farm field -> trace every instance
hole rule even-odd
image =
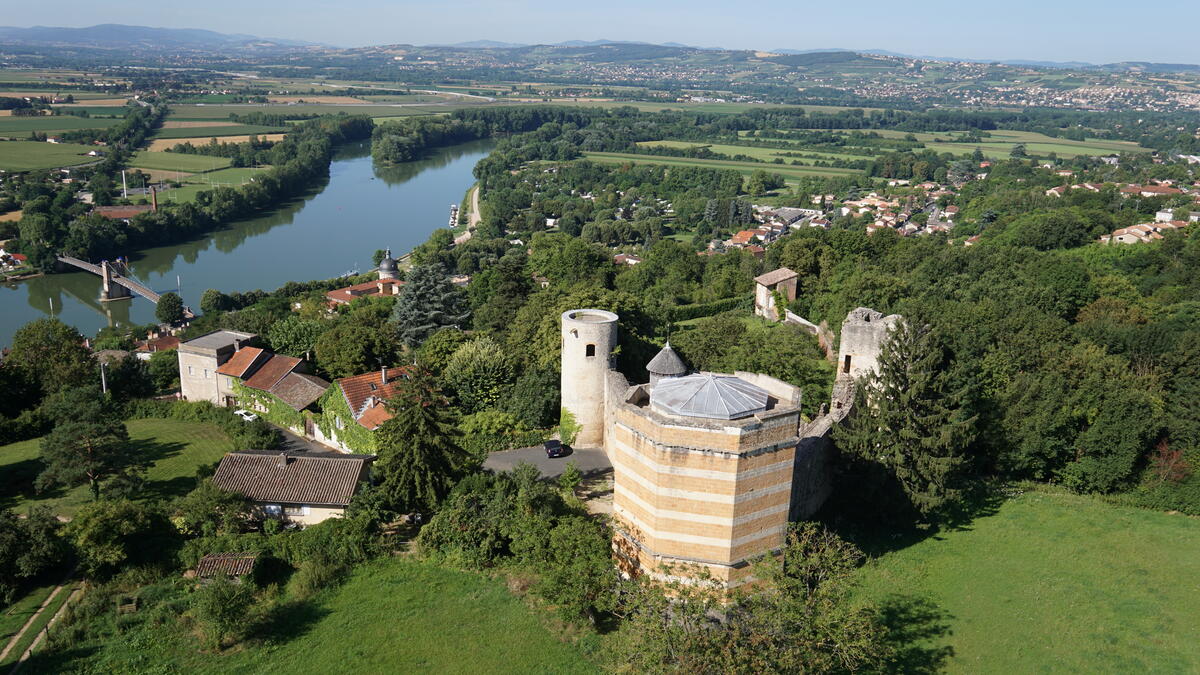
[[[156,130],[152,139],[170,139],[196,137],[211,137],[251,135],[274,133],[285,131],[282,127],[218,123],[213,125],[181,128],[164,128]]]
[[[232,163],[229,158],[178,153],[143,151],[139,151],[134,156],[129,165],[136,168],[166,170],[193,173],[227,168]]]
[[[110,127],[120,122],[121,118],[82,118],[73,116],[63,115],[61,116],[31,117],[0,117],[0,136],[10,136],[18,134],[23,137],[28,137],[30,132],[34,131],[43,132],[58,132],[79,129],[93,129]]]
[[[695,166],[719,169],[732,169],[748,176],[759,169],[794,179],[815,176],[848,175],[859,174],[863,172],[853,169],[783,165],[765,163],[668,157],[634,154],[598,152],[584,153],[587,158],[600,163],[617,164],[627,162],[649,164],[659,164],[671,166]]]
[[[171,106],[171,119],[228,119],[229,114],[244,114],[252,112],[262,112],[270,114],[336,114],[340,113],[369,115],[375,117],[404,116],[447,112],[447,107],[473,105],[459,103],[441,105],[437,104],[421,105],[398,104],[394,105],[376,104],[338,105],[297,104],[293,105],[277,104],[238,104],[216,105],[178,104]]]
[[[170,498],[184,494],[192,489],[197,468],[217,462],[232,447],[229,438],[214,425],[165,419],[138,419],[126,423],[132,445],[150,464],[142,494],[148,497]],[[41,469],[39,438],[0,447],[0,474],[5,475],[5,490],[0,496],[0,507],[21,510],[31,505],[45,504],[61,515],[71,515],[91,500],[91,492],[85,484],[71,489],[58,489],[40,494],[34,493],[33,482]]]
[[[85,155],[94,148],[90,146],[74,144],[61,144],[27,141],[0,141],[0,170],[19,171],[74,166],[99,161],[99,158]]]
[[[260,673],[343,673],[350,662],[358,673],[438,672],[443,673],[594,673],[600,670],[543,623],[538,610],[528,608],[521,599],[510,593],[503,581],[470,572],[447,569],[401,557],[378,560],[356,569],[345,583],[277,615],[269,629],[270,636],[220,654],[199,650],[191,632],[175,623],[149,621],[133,625],[100,644],[90,643],[68,653],[91,664],[103,663],[107,672],[141,671],[149,661],[164,672],[239,674]],[[86,667],[84,661],[57,662],[50,656],[33,664],[35,672],[61,672]]]
[[[799,161],[809,166],[815,160],[810,158],[800,158],[788,156],[784,153],[801,153],[818,155],[830,159],[864,160],[871,159],[867,156],[813,151],[805,149],[803,145],[797,144],[793,149],[784,149],[685,141],[646,141],[637,143],[641,147],[672,147],[676,148],[707,147],[713,152],[731,156],[744,155],[765,161],[770,162],[777,158],[784,160],[790,166],[792,161]]]
[[[238,122],[227,121],[205,120],[166,120],[161,125],[162,129],[200,128],[209,127],[240,126]]]
[[[224,136],[217,137],[212,135],[201,137],[167,138],[161,138],[150,141],[146,149],[152,152],[159,152],[167,150],[181,144],[188,143],[195,145],[209,144],[214,138],[218,138],[219,143],[241,143],[249,141],[250,135]],[[255,134],[260,140],[278,141],[283,139],[287,134],[281,133],[271,133],[269,134]],[[188,131],[196,131],[192,129]]]
[[[1036,487],[1001,504],[993,515],[979,517],[962,530],[948,531],[874,560],[862,570],[863,591],[878,599],[893,593],[927,595],[950,615],[948,641],[956,653],[948,664],[950,672],[971,673],[1064,672],[1197,672],[1200,668],[1200,626],[1194,614],[1200,598],[1200,519],[1109,504],[1094,497],[1076,495],[1050,488]]]
[[[836,112],[848,109],[840,107],[828,106],[739,103],[698,103],[676,102],[662,103],[634,101],[584,101],[558,101],[548,104],[587,107],[602,107],[606,108],[628,106],[644,111],[652,112],[670,109],[723,114],[734,114],[756,109],[796,109],[801,108],[808,112]],[[857,108],[866,111],[879,110],[876,108]]]

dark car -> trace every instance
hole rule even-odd
[[[544,442],[544,448],[548,458],[556,458],[564,456],[565,452],[564,446],[560,440],[548,440]]]

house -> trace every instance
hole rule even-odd
[[[332,517],[341,517],[363,481],[369,480],[370,466],[376,456],[334,453],[255,451],[230,452],[221,460],[212,479],[213,483],[224,490],[245,496],[252,504],[257,515],[280,519],[303,526],[313,525]]]
[[[383,368],[379,371],[336,380],[321,400],[321,423],[316,436],[322,442],[346,451],[373,451],[375,447],[373,432],[392,416],[385,403],[398,392],[398,385],[408,374],[408,369],[403,367]]]
[[[752,240],[756,239],[758,233],[754,230],[743,230],[733,235],[727,243],[727,245],[735,247],[743,247],[749,244]]]
[[[643,261],[640,257],[633,254],[626,254],[622,253],[614,256],[613,260],[614,264],[621,265],[627,265],[632,266],[638,264]]]
[[[764,318],[775,321],[780,319],[779,309],[776,305],[776,293],[780,294],[783,301],[790,302],[796,299],[796,294],[798,273],[786,268],[780,268],[770,272],[766,273],[755,278],[755,314]]]
[[[161,335],[137,343],[134,353],[136,358],[140,360],[149,360],[152,354],[161,351],[177,350],[181,343],[178,337],[170,335]]]
[[[316,436],[316,425],[312,415],[317,412],[315,405],[329,387],[329,383],[321,378],[305,373],[305,362],[299,358],[279,355],[260,348],[247,346],[240,349],[218,369],[218,387],[225,405],[247,408],[266,414],[269,418],[290,428],[296,433],[310,438]]]
[[[231,390],[222,390],[217,370],[232,358],[243,346],[257,338],[255,334],[224,330],[212,332],[182,343],[178,346],[181,395],[184,400],[193,401],[205,400],[217,405],[226,405],[227,397],[234,396]]]
[[[1173,187],[1162,185],[1140,185],[1133,184],[1120,187],[1120,191],[1124,196],[1137,195],[1146,198],[1161,196],[1177,195],[1182,194],[1182,190]]]
[[[959,207],[954,205],[950,205],[945,208],[943,212],[947,221],[952,221],[959,212]]]
[[[348,304],[361,297],[385,297],[399,295],[401,289],[405,282],[394,278],[380,278],[380,279],[361,283],[329,291],[325,294],[327,299],[327,304],[331,307]]]
[[[1156,222],[1169,222],[1174,220],[1174,214],[1172,210],[1167,209],[1156,212],[1155,217]]]

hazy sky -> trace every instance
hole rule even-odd
[[[378,0],[222,0],[149,2],[77,0],[34,2],[4,1],[0,21],[6,25],[86,26],[105,22],[208,30],[307,40],[343,46],[401,43],[416,44],[447,43],[484,39],[525,43],[552,43],[567,40],[612,39],[758,49],[812,49],[816,48],[883,49],[910,54],[978,58],[1105,62],[1129,60],[1200,63],[1200,45],[1192,34],[1200,21],[1200,0],[1163,0],[1144,6],[1109,0],[1002,0],[995,2],[920,0],[915,2],[776,0],[735,1],[727,0],[557,0],[428,0],[421,2]]]

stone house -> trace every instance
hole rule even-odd
[[[309,438],[316,438],[316,423],[314,416],[319,413],[316,403],[331,385],[321,378],[306,373],[307,364],[299,358],[280,355],[255,347],[243,347],[217,370],[220,390],[231,392],[226,398],[225,405],[253,410],[261,414],[269,421],[289,428],[294,432]]]
[[[409,372],[403,367],[383,368],[379,371],[336,380],[320,400],[321,416],[315,434],[319,441],[347,452],[370,452],[375,450],[374,431],[392,416],[386,407],[386,401],[397,393],[399,381]]]
[[[217,370],[228,361],[246,344],[258,337],[254,334],[225,330],[218,330],[184,342],[178,346],[179,358],[179,371],[182,399],[190,401],[208,401],[216,405],[227,405],[235,394],[230,387],[222,388]]]
[[[221,461],[212,479],[217,486],[227,491],[243,495],[252,503],[257,516],[275,518],[303,526],[313,525],[332,517],[341,517],[363,481],[369,480],[374,455],[349,455],[338,453],[293,453],[269,451],[243,451],[227,453]]]
[[[776,294],[777,290],[788,303],[796,299],[798,273],[786,268],[780,268],[770,272],[766,273],[755,278],[755,315],[773,321],[780,320],[779,310],[776,306]]]

